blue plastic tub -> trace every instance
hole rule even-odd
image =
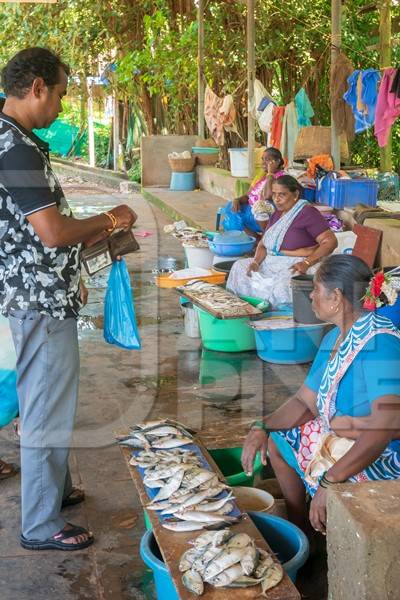
[[[316,197],[318,203],[331,206],[336,209],[341,209],[347,206],[350,207],[361,203],[372,207],[376,207],[378,194],[378,181],[366,178],[360,179],[335,179],[328,175],[319,181]]]
[[[303,188],[302,198],[310,202],[315,202],[316,198],[316,188],[304,187]]]
[[[208,244],[211,251],[215,254],[219,256],[241,256],[246,253],[251,252],[256,242],[256,238],[252,237],[249,241],[238,242],[234,243],[217,242],[208,240]]]
[[[263,513],[251,512],[249,514],[259,531],[276,554],[288,576],[295,582],[298,571],[308,558],[309,552],[309,546],[307,538],[299,528],[287,521],[279,517]],[[142,538],[140,546],[140,556],[145,563],[153,572],[158,600],[180,600],[169,572],[162,559],[159,549],[152,531],[147,531]]]
[[[279,364],[300,364],[310,362],[314,359],[324,334],[326,323],[324,324],[300,327],[295,327],[288,329],[266,330],[255,330],[255,337],[258,357],[267,362]],[[265,313],[265,317],[274,316],[283,316],[288,314],[287,311],[274,311],[276,312]]]
[[[156,541],[152,531],[148,530],[142,537],[140,547],[140,555],[145,564],[153,571],[155,586],[158,600],[179,600],[179,596],[174,585],[168,569],[166,567],[163,561]]]
[[[295,582],[298,570],[304,565],[309,555],[309,543],[305,534],[295,525],[280,517],[260,512],[249,512],[250,517],[281,563],[284,569],[292,581]]]
[[[172,172],[171,175],[170,186],[170,190],[175,191],[193,191],[196,185],[195,174],[194,170],[191,172]]]

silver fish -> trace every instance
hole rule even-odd
[[[175,475],[178,471],[182,470],[186,470],[190,467],[186,465],[176,465],[165,468],[156,469],[146,474],[145,479],[148,481],[164,479],[167,479]]]
[[[225,547],[219,555],[213,560],[208,564],[204,572],[204,580],[209,581],[218,575],[218,574],[239,562],[244,552],[244,550],[240,548],[232,548],[230,549]]]
[[[209,581],[213,586],[218,587],[224,587],[228,585],[242,575],[243,575],[243,571],[239,562],[220,573],[210,581]]]
[[[204,590],[204,584],[202,578],[198,572],[191,570],[187,570],[184,574],[182,578],[183,583],[188,590],[197,595],[202,595]]]
[[[243,533],[239,533],[234,535],[227,541],[226,547],[228,548],[232,548],[243,549],[250,545],[252,543],[252,539],[247,534]]]
[[[282,568],[279,564],[274,562],[274,563],[268,570],[261,583],[262,592],[261,596],[267,597],[266,591],[274,587],[279,584],[283,577],[284,573]]]
[[[240,564],[242,568],[244,575],[248,576],[252,575],[256,568],[258,564],[259,560],[259,555],[258,551],[254,545],[251,545],[246,548],[244,553],[240,561]]]
[[[175,491],[179,489],[180,485],[181,485],[184,474],[184,470],[181,470],[176,473],[166,485],[160,489],[156,496],[153,498],[152,503],[155,503],[164,500],[168,499]]]
[[[229,500],[233,498],[233,492],[231,491],[227,496],[221,499],[210,502],[202,502],[199,504],[193,506],[193,509],[198,509],[204,511],[212,511],[210,512],[216,511],[222,508]]]
[[[272,556],[267,552],[262,549],[258,549],[259,555],[259,562],[254,572],[254,577],[258,579],[263,578],[266,574],[269,568],[274,564],[274,560]]]
[[[162,522],[162,526],[167,529],[177,532],[181,532],[194,531],[203,529],[206,524],[198,522],[188,521],[172,521],[164,520]]]
[[[180,560],[179,565],[179,570],[180,572],[184,572],[192,568],[192,566],[194,563],[199,554],[199,551],[195,548],[190,548],[183,554]]]
[[[257,579],[255,578],[242,575],[229,584],[227,587],[234,588],[242,588],[249,587],[257,585],[261,583],[262,579]]]
[[[181,436],[176,436],[171,439],[164,438],[152,444],[152,448],[159,449],[171,448],[175,448],[192,443],[193,439],[187,437]]]
[[[163,484],[166,483],[162,480],[150,480],[150,481],[146,478],[144,478],[143,481],[144,485],[149,488],[152,489],[160,488],[165,485]]]
[[[207,565],[221,552],[221,547],[214,547],[210,544],[201,549],[205,551],[194,561],[192,569],[199,571],[202,575]]]
[[[227,523],[235,523],[238,519],[235,517],[231,517],[217,513],[206,512],[190,510],[184,510],[186,511],[175,512],[174,515],[180,519],[188,521],[197,521],[205,523],[211,523],[224,521]]]
[[[173,505],[170,504],[169,500],[164,500],[166,501],[161,501],[157,503],[151,504],[146,505],[146,510],[161,511],[159,510],[163,511],[169,508]],[[170,513],[165,513],[168,514]]]

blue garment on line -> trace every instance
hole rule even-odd
[[[361,133],[375,124],[375,114],[378,95],[378,84],[381,78],[379,71],[372,69],[368,69],[363,71],[356,70],[349,76],[348,80],[349,88],[342,98],[351,106],[355,119],[355,134]],[[362,86],[361,101],[367,106],[368,112],[365,114],[357,109],[357,83],[360,73],[362,76]]]
[[[258,224],[253,215],[251,207],[248,203],[241,205],[239,212],[234,212],[232,209],[232,202],[229,200],[224,208],[223,219],[223,226],[225,231],[237,230],[242,231],[247,228],[255,232],[262,232],[261,228]]]
[[[311,125],[311,119],[314,115],[314,111],[305,89],[301,88],[294,98],[294,100],[297,112],[297,117],[299,129],[300,128]]]

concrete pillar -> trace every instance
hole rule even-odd
[[[400,544],[400,481],[387,481],[356,484],[342,484],[329,488],[327,496],[327,533],[329,600],[398,600],[400,596],[400,570],[399,566]]]
[[[248,176],[251,180],[254,175],[254,159],[255,137],[255,120],[251,113],[250,108],[254,103],[254,91],[255,69],[255,0],[247,0],[247,73],[248,95]]]
[[[340,52],[341,44],[341,23],[342,7],[341,0],[331,0],[331,65],[333,64],[337,56]],[[334,119],[333,107],[331,104],[331,153],[335,169],[340,169],[340,139]]]
[[[205,91],[204,78],[204,0],[198,0],[198,13],[197,11],[198,19],[198,133],[199,137],[204,138],[205,134],[204,107],[204,95]]]

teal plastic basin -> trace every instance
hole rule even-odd
[[[324,324],[301,327],[295,327],[288,329],[266,330],[255,330],[255,338],[258,357],[267,362],[279,364],[300,364],[310,362],[314,359],[320,345],[322,339],[325,332],[326,324]],[[264,317],[273,316],[287,316],[287,312],[275,311],[276,312],[266,313]]]
[[[260,512],[248,512],[249,515],[258,529],[281,563],[284,569],[292,581],[295,582],[298,570],[304,565],[309,555],[309,543],[307,537],[297,526],[286,520],[280,517]]]
[[[224,476],[227,482],[231,486],[241,486],[252,487],[254,482],[254,477],[261,471],[263,466],[261,462],[261,458],[258,452],[254,463],[253,473],[251,476],[247,475],[243,470],[241,462],[242,448],[225,448],[223,449],[217,449],[209,450],[210,454]]]
[[[236,352],[251,351],[256,349],[256,344],[254,330],[249,327],[249,317],[234,319],[217,319],[209,313],[195,306],[195,308],[199,315],[199,324],[202,342],[204,348],[215,351],[226,352]]]

